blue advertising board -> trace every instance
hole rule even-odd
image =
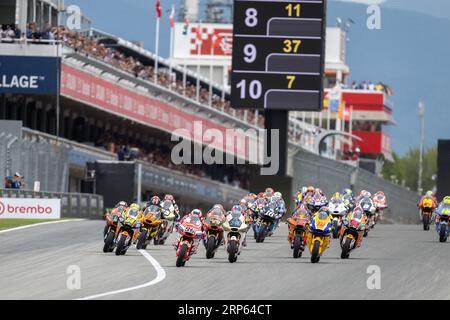
[[[60,58],[54,57],[41,57],[19,56],[0,56],[0,93],[11,93],[49,95],[56,95],[58,90],[58,74],[61,70],[60,63]]]

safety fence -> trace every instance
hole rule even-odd
[[[56,145],[44,139],[39,139],[35,137],[27,138],[17,137],[9,133],[0,132],[0,174],[4,177],[12,176],[17,172],[22,175],[27,189],[34,189],[34,183],[39,180],[40,186],[40,190],[55,192],[67,190],[69,164],[68,160],[70,147],[66,145]]]
[[[372,194],[378,191],[383,191],[387,196],[390,209],[386,211],[385,220],[398,223],[417,223],[419,215],[418,210],[416,205],[418,201],[419,197],[416,193],[399,186],[365,170],[356,168],[349,165],[321,157],[317,155],[304,151],[300,151],[294,156],[293,163],[294,174],[293,185],[294,192],[303,186],[313,185],[321,188],[328,196],[336,192],[340,192],[345,188],[353,186],[356,193],[364,189],[370,191]]]
[[[0,189],[0,198],[23,198],[46,199],[61,199],[61,218],[74,218],[97,219],[102,219],[104,212],[103,197],[99,195],[74,193],[44,192],[37,192],[25,190],[4,189]]]

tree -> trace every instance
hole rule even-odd
[[[412,148],[402,158],[394,152],[393,156],[394,162],[389,162],[385,163],[382,173],[385,179],[390,180],[394,177],[396,178],[398,183],[403,184],[412,190],[417,190],[418,184],[418,179],[419,157],[420,153],[418,148]],[[429,190],[433,190],[435,186],[434,176],[437,172],[437,147],[433,147],[425,150],[423,157],[423,164],[422,187],[424,191]]]

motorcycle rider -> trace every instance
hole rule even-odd
[[[440,221],[440,217],[443,211],[443,210],[450,211],[450,196],[445,196],[441,203],[438,206],[436,210],[436,221],[435,219],[436,227],[436,231],[438,231]]]
[[[234,205],[231,210],[226,213],[226,219],[230,219],[229,216],[233,214],[238,214],[244,217],[244,221],[246,221],[246,215],[241,206],[239,205]],[[242,234],[241,242],[242,246],[246,247],[247,245],[246,238],[247,240],[247,233],[249,229],[248,228],[246,232]]]
[[[198,231],[195,237],[197,241],[193,243],[192,249],[190,254],[192,255],[196,253],[197,252],[200,241],[204,239],[205,237],[203,222],[204,220],[202,212],[200,209],[193,209],[189,214],[185,215],[175,227],[175,228],[178,233],[177,240],[175,240],[174,245],[176,251],[178,248],[177,246],[180,240],[181,236],[179,232],[179,225],[182,225],[188,222],[188,223],[192,223],[198,226]]]
[[[269,232],[268,236],[271,236],[273,233],[278,227],[281,219],[284,215],[286,212],[286,208],[285,203],[280,192],[275,192],[269,202],[270,203],[274,203],[276,208],[278,218],[275,221],[273,229]]]
[[[167,193],[164,197],[164,200],[162,202],[166,201],[170,201],[172,204],[174,208],[174,212],[176,217],[175,216],[175,221],[179,221],[180,218],[179,209],[178,205],[177,205],[173,196],[174,195],[168,194]]]
[[[216,204],[218,205],[214,205],[206,214],[206,217],[210,217],[214,216],[220,218],[218,219],[224,222],[226,217],[226,212],[223,207],[222,205]],[[199,217],[203,224],[205,218],[202,215],[201,211],[197,209],[196,209],[191,212],[195,214]],[[223,244],[224,240],[224,232],[222,228],[219,233],[219,243]],[[206,229],[204,225],[203,225],[202,230],[206,233]],[[204,241],[204,245],[206,246],[206,237],[202,240]]]
[[[437,199],[433,192],[431,191],[427,191],[425,195],[422,196],[417,205],[422,211],[423,207],[423,200],[425,200],[427,198],[431,198],[433,201],[433,209],[436,209],[437,205],[438,207]]]

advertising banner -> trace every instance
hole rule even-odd
[[[61,199],[41,199],[19,198],[0,198],[0,219],[60,219],[61,215]]]
[[[60,58],[54,57],[40,57],[18,56],[11,56],[0,56],[0,93],[27,94],[52,95],[56,95],[58,90],[57,79],[58,79],[57,75],[60,70]]]

